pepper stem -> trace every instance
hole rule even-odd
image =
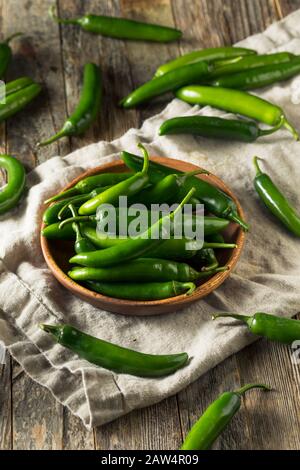
[[[77,24],[78,20],[76,19],[63,19],[59,17],[55,14],[55,5],[52,5],[49,9],[49,14],[51,18],[55,21],[60,24]]]
[[[60,230],[64,228],[65,225],[76,222],[88,222],[95,221],[96,217],[97,216],[91,215],[89,216],[76,216],[66,219],[59,224],[59,228]]]
[[[262,136],[269,135],[275,132],[281,128],[284,124],[285,123],[285,119],[284,116],[282,116],[278,124],[275,126],[269,129],[260,129],[259,127],[259,136]]]
[[[37,147],[42,147],[53,143],[63,137],[67,136],[67,135],[64,129],[60,130],[60,131],[50,138],[44,141],[36,143]]]
[[[44,202],[46,204],[60,200],[70,196],[78,195],[79,191],[75,188],[77,187],[73,187],[68,190],[65,191],[57,194],[54,196],[48,199]]]
[[[262,172],[259,166],[258,161],[260,158],[256,156],[253,158],[253,162],[256,172],[256,176],[258,176],[262,175]]]
[[[143,168],[142,169],[142,173],[145,174],[148,172],[149,164],[149,155],[147,149],[142,145],[144,144],[139,143],[138,146],[141,150],[143,154],[144,158]]]
[[[241,321],[247,324],[248,320],[252,317],[249,316],[232,313],[222,313],[220,314],[216,314],[212,316],[213,321],[214,320],[222,317],[226,317],[233,318],[237,320]]]
[[[264,390],[265,391],[271,391],[272,389],[271,387],[264,384],[261,384],[251,383],[242,387],[234,392],[235,393],[241,396],[242,396],[248,391],[255,388],[259,388]]]
[[[239,215],[231,211],[226,217],[230,220],[238,224],[242,227],[244,231],[248,231],[249,229],[249,225],[238,216]]]
[[[192,282],[187,283],[189,282],[185,283],[183,283],[183,287],[187,288],[188,289],[186,293],[184,294],[186,295],[190,295],[195,291],[196,287],[196,285]]]
[[[282,123],[282,125],[288,129],[292,134],[295,140],[298,141],[299,139],[299,135],[297,131],[288,120],[284,117]]]
[[[195,188],[191,188],[191,189],[186,195],[174,211],[169,216],[171,220],[173,220],[177,212],[179,212],[182,208],[190,199],[194,193],[195,192]]]
[[[207,175],[211,173],[207,170],[203,169],[198,169],[196,170],[192,170],[194,171],[187,172],[180,176],[183,178],[186,178],[200,174],[205,174]]]
[[[11,40],[24,34],[25,33],[19,32],[13,34],[12,35],[5,39],[4,43],[7,44],[9,44]]]
[[[73,222],[72,225],[72,227],[76,235],[76,241],[83,238],[82,235],[81,231],[80,226],[77,222]],[[78,214],[75,208],[71,202],[68,206],[71,212],[73,217],[78,217]]]
[[[237,245],[233,243],[228,243],[210,242],[205,242],[204,241],[203,246],[204,249],[209,248],[216,248],[223,249],[221,248],[228,249],[233,249],[237,247]]]
[[[207,269],[204,271],[199,272],[197,278],[198,279],[204,278],[209,276],[220,272],[224,272],[229,270],[229,266],[222,266],[224,267],[219,267],[212,269],[209,270]]]

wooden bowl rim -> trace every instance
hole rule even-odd
[[[183,294],[178,296],[160,300],[144,301],[120,299],[107,296],[94,292],[78,284],[66,275],[55,261],[51,253],[51,240],[46,239],[41,233],[40,237],[42,250],[46,263],[58,281],[65,287],[82,298],[88,298],[94,303],[102,303],[110,304],[115,307],[148,307],[170,305],[174,305],[174,311],[211,293],[223,283],[229,276],[236,264],[241,254],[245,241],[246,234],[241,227],[238,227],[238,232],[236,241],[237,247],[233,249],[230,257],[226,264],[230,268],[226,271],[216,274],[200,285],[196,287],[195,291],[190,295]],[[121,160],[116,160],[93,168],[86,171],[74,179],[66,186],[61,190],[64,191],[72,187],[85,177],[105,172],[110,168],[110,172],[119,172],[126,168],[125,163]],[[244,220],[244,212],[236,196],[220,178],[210,172],[209,175],[201,174],[196,177],[203,179],[208,180],[231,197],[236,204],[239,216]],[[178,162],[182,165],[187,167],[186,171],[192,171],[193,169],[202,168],[192,163],[165,157],[159,157],[155,156],[150,159],[170,167],[177,168]],[[46,226],[42,221],[41,230]],[[204,286],[206,292],[203,294]]]

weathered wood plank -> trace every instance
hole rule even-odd
[[[63,412],[63,450],[94,450],[95,448],[94,435],[93,431],[87,431],[84,427],[81,420],[77,417],[72,414],[65,406]]]
[[[12,445],[12,437],[11,414],[11,403],[12,399],[11,392],[11,362],[9,354],[7,352],[5,360],[5,364],[0,364],[0,450],[6,450],[11,449]]]
[[[284,17],[296,10],[300,8],[300,1],[298,0],[273,0],[276,9],[279,17],[283,18]]]
[[[45,388],[32,381],[27,374],[20,373],[20,367],[15,363],[13,368],[12,387],[12,412],[13,420],[12,424],[13,432],[13,449],[20,450],[39,450],[37,449],[47,450],[51,449],[56,450],[62,449],[63,433],[62,419],[63,413],[63,408]]]

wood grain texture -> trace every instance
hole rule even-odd
[[[74,26],[58,26],[47,17],[47,10],[54,0],[0,0],[0,29],[2,38],[19,29],[26,34],[12,43],[15,57],[8,75],[9,79],[26,74],[44,83],[44,92],[30,107],[27,113],[22,113],[0,127],[0,150],[13,152],[30,168],[56,154],[65,155],[71,150],[99,140],[110,140],[121,135],[131,127],[139,126],[145,118],[160,110],[168,102],[168,97],[162,97],[138,110],[125,111],[115,106],[119,99],[150,78],[157,66],[183,52],[198,48],[230,44],[262,30],[274,21],[300,8],[300,0],[185,0],[71,0],[56,0],[57,9],[62,16],[71,17],[87,12],[124,16],[176,26],[185,30],[184,39],[178,43],[163,45],[118,41],[91,35]],[[228,359],[177,395],[154,406],[134,412],[91,433],[86,431],[80,420],[61,407],[48,391],[33,382],[13,360],[0,368],[0,449],[33,449],[177,449],[191,426],[212,400],[226,389],[232,389],[250,381],[264,381],[275,387],[276,391],[268,393],[257,391],[249,392],[239,413],[215,444],[215,449],[300,449],[299,382],[300,367],[291,363],[291,351],[286,347],[259,341],[238,354]],[[45,138],[57,131],[77,103],[82,83],[82,68],[88,60],[100,65],[103,73],[104,93],[102,112],[93,128],[83,138],[65,139],[38,151],[34,144],[41,138]]]

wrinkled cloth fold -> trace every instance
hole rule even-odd
[[[18,208],[0,219],[1,236],[0,247],[0,339],[32,379],[50,390],[56,399],[81,418],[87,428],[103,424],[131,411],[157,402],[179,391],[220,362],[255,339],[243,326],[233,326],[230,320],[211,321],[212,312],[233,311],[248,314],[259,310],[291,317],[299,311],[300,299],[299,241],[289,234],[263,207],[253,188],[254,170],[251,157],[258,155],[264,159],[262,166],[278,184],[294,205],[300,207],[298,185],[300,180],[299,143],[284,129],[271,136],[260,138],[256,143],[246,144],[204,139],[186,135],[158,137],[158,128],[163,121],[171,117],[187,115],[202,115],[231,116],[214,109],[193,107],[174,98],[161,113],[146,120],[140,129],[130,129],[126,134],[112,142],[100,142],[80,149],[63,158],[55,157],[35,168],[27,177],[29,192]],[[137,153],[137,142],[145,143],[150,153],[191,162],[207,169],[224,180],[239,198],[251,227],[243,254],[235,270],[226,282],[206,298],[181,311],[170,314],[151,317],[131,317],[114,314],[97,309],[75,297],[56,281],[45,264],[40,245],[39,234],[44,201],[85,170],[118,159],[121,149]],[[69,323],[91,334],[136,350],[158,354],[186,351],[192,358],[188,366],[165,378],[147,379],[114,373],[90,364],[53,342],[51,338],[38,328],[39,323],[52,323],[57,322]],[[300,55],[300,10],[273,24],[263,33],[250,37],[238,44],[265,53],[286,50]],[[299,129],[300,77],[260,90],[257,94],[281,106],[289,119]]]

